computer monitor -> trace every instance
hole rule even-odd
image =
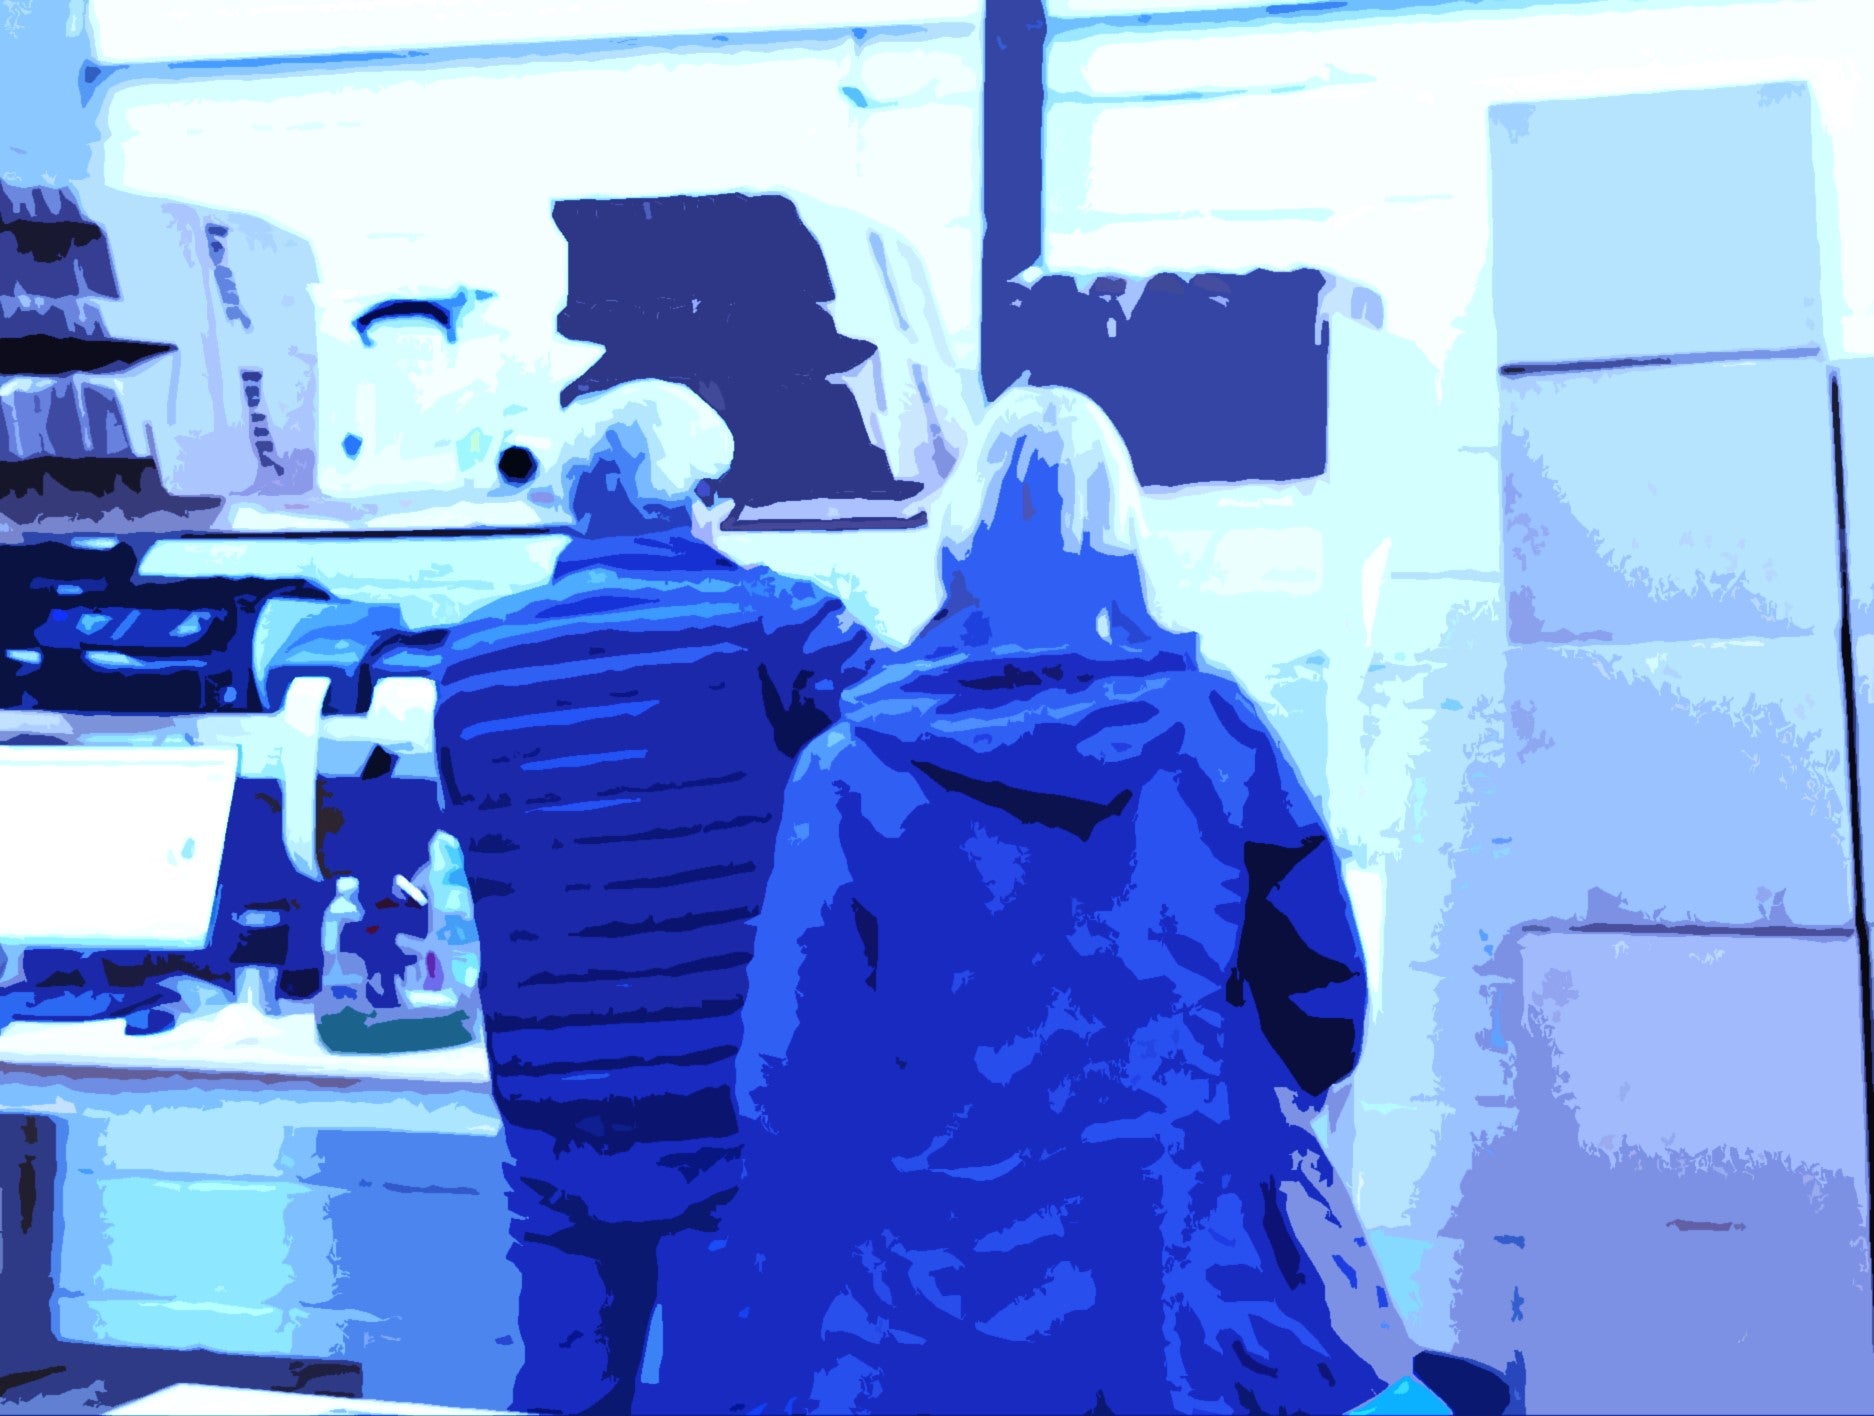
[[[166,952],[205,948],[212,933],[220,870],[240,753],[236,747],[69,745],[0,746],[0,946],[16,969],[23,948]]]

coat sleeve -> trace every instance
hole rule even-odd
[[[841,695],[872,666],[871,637],[838,601],[807,586],[791,586],[785,592],[790,613],[770,617],[769,646],[759,668],[764,707],[774,731],[776,746],[791,758],[839,719]]]
[[[737,1105],[744,1120],[773,1130],[770,1105],[777,1093],[784,1095],[801,1077],[784,1075],[801,1030],[803,993],[811,991],[831,956],[860,957],[864,948],[853,903],[852,875],[841,840],[839,763],[846,736],[835,728],[803,752],[784,799],[773,866],[758,921],[743,1016],[744,1036],[737,1060]]]
[[[873,974],[877,936],[854,894],[855,776],[876,768],[876,758],[836,727],[803,752],[786,795],[773,871],[756,934],[736,1088],[747,1177],[725,1220],[725,1254],[740,1265],[730,1380],[744,1409],[807,1410],[818,1372],[839,1362],[840,1329],[825,1327],[842,1291],[866,1279],[854,1247],[879,1228],[878,1207],[888,1201],[877,1182],[882,1156],[874,1132],[883,1079],[865,1065],[880,1024]]]
[[[1208,696],[1226,743],[1236,745],[1245,782],[1239,805],[1232,804],[1243,872],[1243,917],[1236,961],[1225,994],[1237,1006],[1252,997],[1265,1035],[1305,1094],[1319,1095],[1351,1072],[1359,1054],[1367,1000],[1363,957],[1337,855],[1325,826],[1277,741],[1249,702],[1220,688]]]

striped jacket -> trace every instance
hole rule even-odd
[[[740,1155],[731,1087],[754,925],[772,862],[779,806],[795,754],[836,716],[839,693],[857,674],[863,639],[836,602],[807,585],[726,562],[685,531],[580,546],[549,588],[509,599],[448,635],[440,679],[437,738],[449,827],[464,844],[483,948],[483,1002],[495,1092],[518,1164],[608,1219],[695,1222],[738,1183]]]

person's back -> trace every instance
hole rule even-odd
[[[713,1174],[735,1129],[728,1087],[735,1021],[776,829],[776,814],[793,756],[829,718],[800,702],[798,676],[820,648],[831,661],[810,670],[826,690],[847,645],[837,605],[810,591],[727,564],[696,542],[657,537],[555,584],[551,591],[451,637],[437,711],[452,829],[464,843],[485,955],[482,987],[495,1082],[508,1126],[582,1139],[600,1154],[633,1150],[633,1182],[615,1197],[620,1217],[673,1220],[734,1182]]]
[[[807,751],[790,789],[754,967],[739,1069],[750,1169],[712,1281],[728,1294],[732,1379],[658,1398],[847,1410],[1345,1410],[1380,1387],[1371,1367],[1335,1334],[1329,1289],[1296,1240],[1296,1230],[1355,1228],[1324,1199],[1333,1179],[1302,1114],[1354,1064],[1364,1003],[1360,956],[1331,846],[1274,741],[1232,685],[1197,668],[1190,644],[1151,625],[1130,556],[1126,479],[1104,475],[1066,435],[1065,466],[1008,478],[988,491],[992,526],[952,577],[949,608],[908,653],[849,693],[843,720]],[[1343,1273],[1364,1276],[1355,1298],[1384,1324],[1370,1264],[1349,1244]],[[1106,536],[1108,555],[1061,551]]]
[[[1126,1410],[1198,1409],[1248,1390],[1267,1409],[1335,1410],[1378,1389],[1370,1368],[1335,1336],[1322,1278],[1292,1240],[1324,1178],[1317,1142],[1276,1096],[1336,1081],[1352,1061],[1361,1002],[1359,961],[1330,851],[1255,717],[1173,654],[1126,662],[1031,654],[956,658],[899,687],[929,713],[854,711],[815,748],[790,798],[779,868],[788,890],[767,908],[809,921],[795,961],[775,948],[759,967],[799,973],[757,989],[747,1054],[784,1061],[751,1094],[775,1140],[751,1135],[752,1187],[775,1181],[839,1218],[847,1243],[782,1242],[768,1260],[821,1329],[891,1330],[889,1350],[830,1341],[814,1394],[838,1401],[842,1380],[883,1379],[873,1409]],[[800,862],[808,839],[834,837],[839,862],[829,877]],[[1320,1018],[1298,1012],[1294,995],[1313,983],[1342,985]],[[1257,1016],[1304,1022],[1275,1046]]]
[[[830,722],[853,655],[863,641],[834,601],[809,586],[726,561],[689,531],[688,485],[646,489],[644,479],[609,491],[634,497],[600,538],[573,548],[550,587],[505,601],[448,636],[439,694],[437,740],[450,828],[464,846],[484,954],[482,992],[493,1083],[511,1151],[526,1360],[516,1407],[537,1411],[583,1410],[604,1399],[627,1403],[653,1299],[657,1240],[678,1228],[708,1225],[740,1179],[731,1083],[753,928],[771,863],[779,804],[795,753]],[[630,467],[658,455],[641,440],[611,450]],[[596,475],[618,480],[617,467],[595,457]]]

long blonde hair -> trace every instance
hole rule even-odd
[[[1129,452],[1109,417],[1092,399],[1074,390],[1048,386],[1018,386],[999,397],[969,439],[964,456],[945,484],[941,520],[944,548],[959,560],[965,557],[981,529],[992,525],[1008,475],[1024,480],[1035,459],[1059,469],[1062,548],[1072,554],[1087,548],[1104,555],[1129,556],[1138,552],[1144,533],[1143,501]]]
[[[920,637],[926,651],[936,652],[939,644],[1024,646],[1031,649],[1074,648],[1097,655],[1115,649],[1130,652],[1176,647],[1151,614],[1137,559],[1145,537],[1144,500],[1125,443],[1104,411],[1086,395],[1065,388],[1020,386],[999,398],[970,440],[967,455],[952,475],[938,510],[946,585],[944,607]],[[1058,507],[1058,540],[1040,519]]]

